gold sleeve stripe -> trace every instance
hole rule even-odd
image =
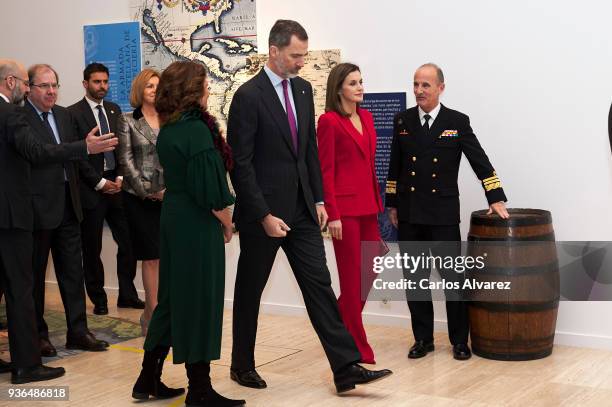
[[[396,186],[397,182],[398,181],[392,180],[387,180],[387,185],[391,185]]]
[[[386,188],[385,193],[388,194],[396,194],[396,188],[395,186],[387,185]]]
[[[498,182],[486,184],[484,187],[486,191],[487,192],[488,192],[495,189],[501,188],[501,182],[498,181]]]
[[[495,175],[495,172],[492,177],[486,178],[481,181],[484,183],[486,183],[492,181],[496,181],[500,179]]]
[[[499,178],[496,177],[496,178],[488,180],[489,181],[483,181],[483,185],[487,185],[493,183],[500,182]]]

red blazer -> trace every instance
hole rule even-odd
[[[348,118],[344,117],[333,111],[321,115],[318,122],[317,134],[319,155],[322,173],[325,208],[331,221],[339,219],[343,216],[360,216],[378,213],[383,211],[378,182],[375,175],[376,134],[372,116],[367,110],[357,109],[362,123],[363,135],[359,133]]]

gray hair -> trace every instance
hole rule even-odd
[[[444,75],[442,70],[437,64],[433,63],[425,63],[419,67],[419,69],[428,67],[433,68],[436,70],[437,76],[439,83],[444,83]]]
[[[7,59],[0,59],[0,80],[4,79],[9,76],[18,75],[20,68],[19,64],[15,60]]]
[[[304,41],[308,40],[308,36],[306,31],[298,22],[291,20],[277,20],[271,29],[269,36],[269,47],[274,46],[281,49],[289,45],[292,36],[296,36],[299,40]]]
[[[56,80],[59,84],[59,77],[57,73],[53,67],[51,65],[47,64],[37,64],[30,66],[28,69],[28,73],[30,84],[30,85],[34,84],[35,78],[39,71],[46,69],[50,70],[55,74]]]

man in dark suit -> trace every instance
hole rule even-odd
[[[136,274],[136,260],[132,253],[129,231],[120,193],[123,177],[117,176],[115,151],[105,153],[90,155],[88,161],[79,162],[79,174],[83,180],[80,184],[80,195],[83,208],[83,220],[81,224],[81,234],[83,254],[83,264],[87,294],[94,305],[94,314],[101,315],[108,314],[107,296],[104,290],[104,267],[100,258],[102,243],[104,221],[108,222],[113,238],[118,245],[117,258],[117,271],[119,290],[117,306],[144,309],[144,302],[139,299],[133,281]],[[83,83],[86,93],[85,98],[67,108],[76,120],[79,138],[85,137],[91,128],[98,126],[101,134],[116,132],[118,118],[122,111],[117,104],[103,99],[108,94],[109,70],[101,63],[91,63],[85,69]]]
[[[21,64],[11,60],[0,60],[0,277],[1,283],[5,290],[8,317],[11,364],[0,361],[0,372],[12,371],[12,383],[23,383],[53,379],[66,373],[62,367],[53,368],[42,365],[36,323],[36,319],[32,289],[33,282],[32,267],[32,228],[33,224],[32,201],[30,182],[30,162],[47,163],[86,159],[88,150],[98,152],[113,148],[117,140],[103,140],[89,134],[86,141],[56,145],[41,143],[32,134],[17,105],[22,103],[25,92],[29,90],[29,81],[27,73]]]
[[[398,228],[398,238],[402,249],[402,242],[453,242],[438,244],[419,243],[410,247],[416,256],[431,251],[433,255],[460,255],[459,196],[457,181],[461,154],[464,153],[482,184],[490,207],[489,213],[495,213],[505,219],[509,216],[504,203],[506,199],[499,179],[470,126],[468,116],[440,105],[439,98],[445,87],[442,70],[434,64],[424,64],[414,74],[414,90],[417,106],[397,114],[394,120],[394,132],[386,191],[386,204],[392,224]],[[419,358],[434,350],[433,337],[433,307],[428,289],[423,292],[406,291],[415,341],[408,354],[408,358]],[[455,359],[463,360],[471,358],[471,352],[468,346],[469,326],[466,304],[458,296],[460,292],[447,291],[446,305],[449,335]],[[406,278],[414,280],[418,288],[420,280],[429,278],[430,268],[421,268],[413,274],[405,271]],[[443,278],[454,280],[461,278],[454,270],[439,270]]]
[[[337,391],[342,392],[390,374],[388,370],[370,371],[357,364],[361,358],[352,338],[344,326],[340,316],[326,263],[320,228],[324,227],[327,217],[323,204],[322,181],[315,136],[313,96],[311,84],[296,76],[303,66],[308,46],[306,31],[296,21],[280,20],[272,27],[269,38],[269,60],[265,68],[238,89],[231,104],[228,123],[228,140],[233,150],[235,166],[230,176],[237,195],[234,219],[240,232],[241,253],[239,258],[234,297],[233,320],[233,341],[231,378],[244,386],[263,389],[267,385],[255,370],[254,351],[260,300],[278,250],[283,247],[303,295],[308,314],[321,341],[333,371]]]
[[[612,104],[610,107],[610,113],[608,113],[608,136],[610,139],[610,149],[612,149]]]
[[[82,219],[82,212],[78,187],[78,172],[76,164],[72,163],[33,165],[31,183],[33,194],[34,222],[34,251],[33,255],[34,297],[42,356],[55,356],[56,352],[48,337],[48,328],[44,318],[45,279],[49,250],[52,253],[55,271],[65,311],[68,331],[66,345],[67,349],[79,349],[91,351],[104,351],[108,346],[108,342],[97,340],[87,327],[83,270],[82,264],[80,228],[79,223]],[[67,109],[56,105],[58,85],[57,73],[48,65],[41,64],[30,67],[28,71],[30,79],[30,91],[23,111],[35,137],[42,142],[50,144],[58,144],[78,140],[74,121]]]

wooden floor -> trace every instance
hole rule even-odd
[[[268,384],[268,389],[258,390],[241,387],[229,379],[229,361],[231,345],[231,312],[226,312],[224,324],[222,358],[211,367],[214,388],[224,396],[247,399],[248,406],[520,406],[612,406],[612,352],[561,346],[556,347],[552,356],[538,361],[520,362],[500,362],[473,357],[468,361],[461,362],[453,360],[446,335],[436,334],[436,351],[420,360],[410,360],[405,356],[412,339],[408,328],[373,326],[366,327],[379,367],[392,369],[394,374],[388,378],[337,397],[334,390],[331,372],[315,333],[306,318],[265,315],[260,316],[256,358],[259,372]],[[71,406],[133,406],[139,404],[131,399],[131,389],[140,369],[143,337],[112,346],[108,352],[83,354],[62,359],[50,365],[66,367],[67,373],[64,377],[38,385],[69,386],[70,402],[10,402],[0,400],[0,405]],[[186,386],[185,367],[166,362],[163,381],[170,386]],[[110,315],[138,321],[139,310],[115,309],[115,298],[109,296]],[[47,296],[48,307],[62,309],[59,293],[51,287]],[[183,397],[170,400],[147,402],[147,406],[183,406]],[[0,389],[5,395],[9,382],[9,375],[0,375]]]

